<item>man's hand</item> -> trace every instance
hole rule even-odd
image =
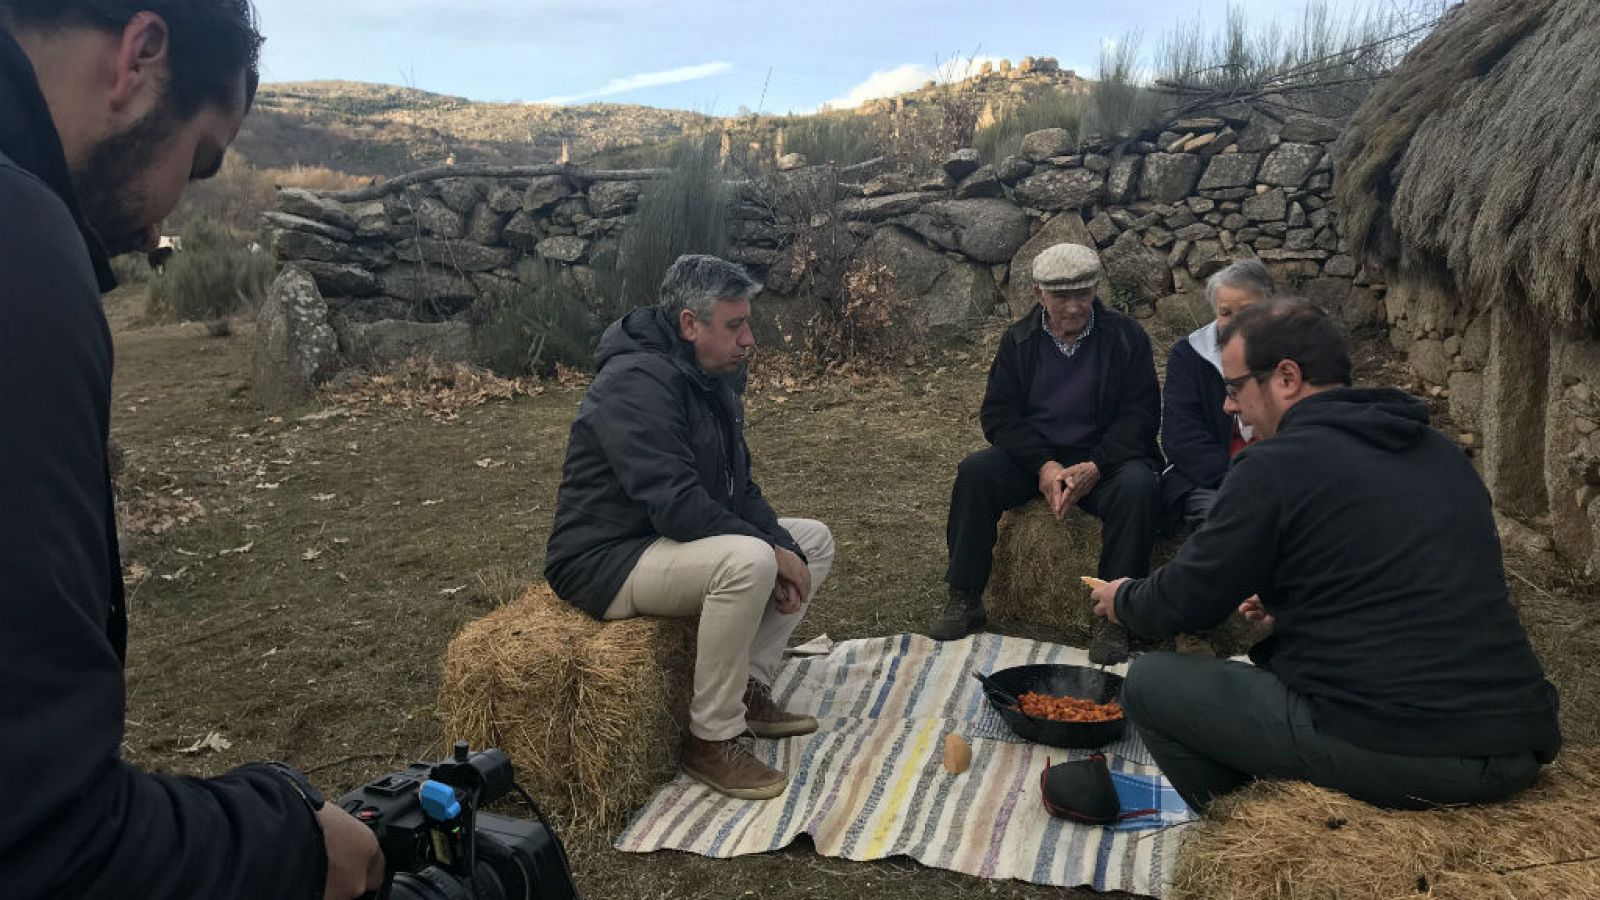
[[[328,900],[352,900],[382,887],[385,873],[384,858],[375,836],[371,829],[334,804],[326,803],[316,814],[323,833],[328,863],[324,898]]]
[[[1246,620],[1252,623],[1264,624],[1270,628],[1275,624],[1275,618],[1265,611],[1258,595],[1252,595],[1240,604],[1238,611]]]
[[[1115,614],[1114,601],[1120,586],[1129,580],[1125,577],[1114,580],[1092,590],[1093,611],[1095,615],[1106,619],[1113,624],[1121,624]]]
[[[1068,469],[1054,460],[1044,463],[1039,472],[1039,490],[1046,499],[1052,513],[1058,519],[1062,518],[1068,504],[1069,488]]]
[[[1081,501],[1097,484],[1100,478],[1100,470],[1095,463],[1087,461],[1066,468],[1066,488],[1069,495],[1062,505],[1062,512],[1068,507]],[[1062,513],[1057,513],[1058,519]]]
[[[794,552],[782,547],[773,547],[778,567],[777,580],[774,590],[775,609],[784,614],[793,614],[800,611],[811,592],[811,574],[805,562]]]

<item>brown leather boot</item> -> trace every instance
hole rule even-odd
[[[950,587],[943,610],[928,628],[928,636],[939,641],[957,640],[982,630],[988,619],[983,609],[981,593]]]
[[[787,774],[764,764],[735,739],[720,741],[707,741],[690,734],[686,737],[680,764],[684,772],[721,793],[738,799],[763,800],[780,796],[788,786]]]
[[[772,699],[770,687],[752,678],[748,682],[744,697],[747,732],[755,737],[773,739],[809,734],[818,730],[817,720],[810,716],[791,713],[783,709]]]

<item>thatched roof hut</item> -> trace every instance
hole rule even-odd
[[[1462,301],[1484,310],[1502,304],[1522,305],[1548,319],[1595,328],[1600,319],[1600,103],[1600,4],[1589,0],[1471,0],[1454,9],[1361,108],[1335,154],[1339,202],[1352,249],[1374,267],[1431,272]]]
[[[1498,509],[1547,530],[1556,551],[1600,580],[1600,199],[1600,32],[1600,4],[1592,0],[1469,0],[1453,9],[1361,107],[1334,151],[1336,194],[1348,246],[1373,278],[1388,282],[1385,310],[1393,343],[1407,350],[1415,373],[1447,399],[1452,420],[1474,451]]]

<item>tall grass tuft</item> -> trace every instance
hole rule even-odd
[[[160,273],[149,279],[147,316],[156,320],[176,318],[187,321],[215,322],[258,305],[265,296],[277,268],[273,255],[264,251],[253,252],[228,226],[218,219],[203,218],[192,221],[183,231],[183,251],[173,254]]]
[[[1064,128],[1076,134],[1079,130],[1083,112],[1083,101],[1081,97],[1052,90],[1000,108],[992,122],[976,131],[973,144],[984,160],[995,161],[1020,153],[1023,136],[1029,133],[1048,128]]]
[[[492,293],[479,299],[472,312],[473,339],[478,355],[490,369],[503,376],[513,377],[531,374],[549,375],[558,364],[586,370],[593,369],[595,343],[602,325],[590,311],[573,276],[560,265],[545,260],[536,282]]]
[[[1096,79],[1091,88],[1090,101],[1083,132],[1107,139],[1119,139],[1135,136],[1161,119],[1166,111],[1166,103],[1149,89],[1140,66],[1142,35],[1136,31],[1124,35],[1120,40],[1104,42],[1101,47]]]
[[[843,167],[864,162],[878,155],[878,134],[873,122],[866,117],[849,114],[826,114],[795,119],[784,128],[784,148],[786,152],[796,152],[805,156],[810,163],[823,164],[832,162]]]
[[[691,253],[726,255],[728,241],[727,224],[730,193],[719,159],[718,138],[708,134],[701,139],[685,141],[674,148],[671,160],[671,175],[648,184],[631,225],[623,237],[620,255],[614,267],[615,287],[605,291],[608,300],[614,296],[623,310],[653,303],[667,268],[681,255]]]

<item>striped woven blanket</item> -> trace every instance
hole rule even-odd
[[[1021,742],[987,703],[971,674],[1031,663],[1087,664],[1084,650],[1023,639],[984,634],[943,644],[915,635],[844,642],[826,656],[787,660],[774,686],[774,696],[790,710],[815,715],[822,726],[815,735],[779,741],[753,741],[754,753],[792,776],[784,796],[764,803],[729,799],[682,775],[659,791],[616,841],[617,849],[634,853],[670,849],[723,858],[777,850],[806,832],[823,855],[862,861],[905,855],[925,864],[987,878],[1010,878],[1063,887],[1084,886],[1161,898],[1170,880],[1188,817],[1181,809],[1160,830],[1121,830],[1073,824],[1047,815],[1040,798],[1039,777],[1047,758],[1059,762],[1088,754]],[[1160,774],[1132,729],[1122,741],[1104,749],[1113,771],[1145,776]],[[944,739],[952,730],[964,735],[973,747],[972,768],[960,775],[949,775],[942,766]]]

